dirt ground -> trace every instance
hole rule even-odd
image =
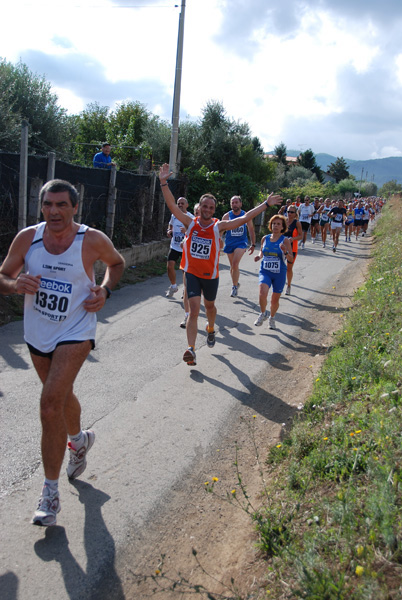
[[[236,459],[236,446],[240,448],[238,456],[239,469],[254,507],[261,505],[260,493],[263,488],[260,464],[264,465],[268,450],[285,435],[291,424],[292,416],[278,413],[275,424],[258,414],[254,418],[250,408],[243,407],[233,422],[229,435],[219,441],[206,460],[190,473],[182,485],[169,494],[162,509],[156,512],[142,537],[134,538],[124,556],[116,557],[126,600],[140,600],[150,597],[158,597],[168,600],[179,598],[266,598],[264,587],[267,565],[259,554],[257,546],[258,539],[251,518],[243,511],[225,500],[226,494],[238,487],[234,463]],[[300,331],[299,348],[288,353],[287,358],[292,368],[291,372],[270,368],[259,386],[280,398],[294,389],[293,397],[286,396],[286,403],[292,405],[294,415],[310,394],[312,386],[331,344],[333,333],[340,328],[341,316],[352,304],[354,291],[363,283],[364,273],[358,274],[356,269],[347,269],[329,290],[322,310],[311,309],[310,320],[316,324],[316,331]],[[213,494],[205,492],[204,481],[212,481],[212,477],[218,477]],[[282,402],[277,411],[283,410]]]

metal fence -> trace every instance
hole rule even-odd
[[[57,160],[54,164],[54,178],[67,180],[78,189],[81,199],[78,213],[80,222],[106,232],[120,249],[140,243],[159,240],[165,237],[166,226],[171,214],[166,210],[158,179],[155,173],[140,175],[122,171],[115,172],[115,182],[111,170],[82,167]],[[2,258],[18,229],[19,200],[20,155],[16,153],[0,153],[0,254]],[[27,207],[26,222],[28,226],[41,221],[38,199],[40,188],[48,180],[49,157],[45,156],[30,155],[28,159],[27,174]],[[186,182],[174,179],[171,183],[171,189],[175,197],[186,194]]]

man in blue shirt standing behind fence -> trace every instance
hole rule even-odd
[[[93,164],[94,168],[98,168],[107,169],[111,168],[111,166],[116,166],[116,164],[112,161],[110,156],[111,148],[110,143],[106,142],[102,144],[102,151],[96,154],[93,159]]]

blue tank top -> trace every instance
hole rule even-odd
[[[247,225],[243,224],[235,229],[226,231],[225,240],[224,252],[227,252],[227,249],[240,247],[241,248],[246,248],[248,244],[247,231]],[[231,210],[229,213],[229,221],[239,217],[244,215],[246,211],[241,210],[240,214],[236,216]]]
[[[283,252],[280,247],[280,245],[286,237],[282,234],[276,242],[271,242],[271,235],[267,235],[262,249],[263,256],[260,267],[260,272],[281,273],[286,272],[287,266]]]

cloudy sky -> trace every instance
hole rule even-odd
[[[181,98],[181,120],[199,118],[208,100],[222,101],[228,117],[247,123],[267,152],[282,141],[290,149],[301,151],[311,148],[316,153],[323,152],[352,159],[368,159],[402,155],[402,0],[223,0],[186,0],[184,47]],[[133,100],[145,104],[149,111],[167,120],[171,120],[179,16],[183,0],[59,0],[14,0],[4,6],[0,42],[0,56],[12,62],[22,61],[50,81],[61,105],[72,113],[79,113],[88,103],[96,101],[112,108],[120,101]]]

